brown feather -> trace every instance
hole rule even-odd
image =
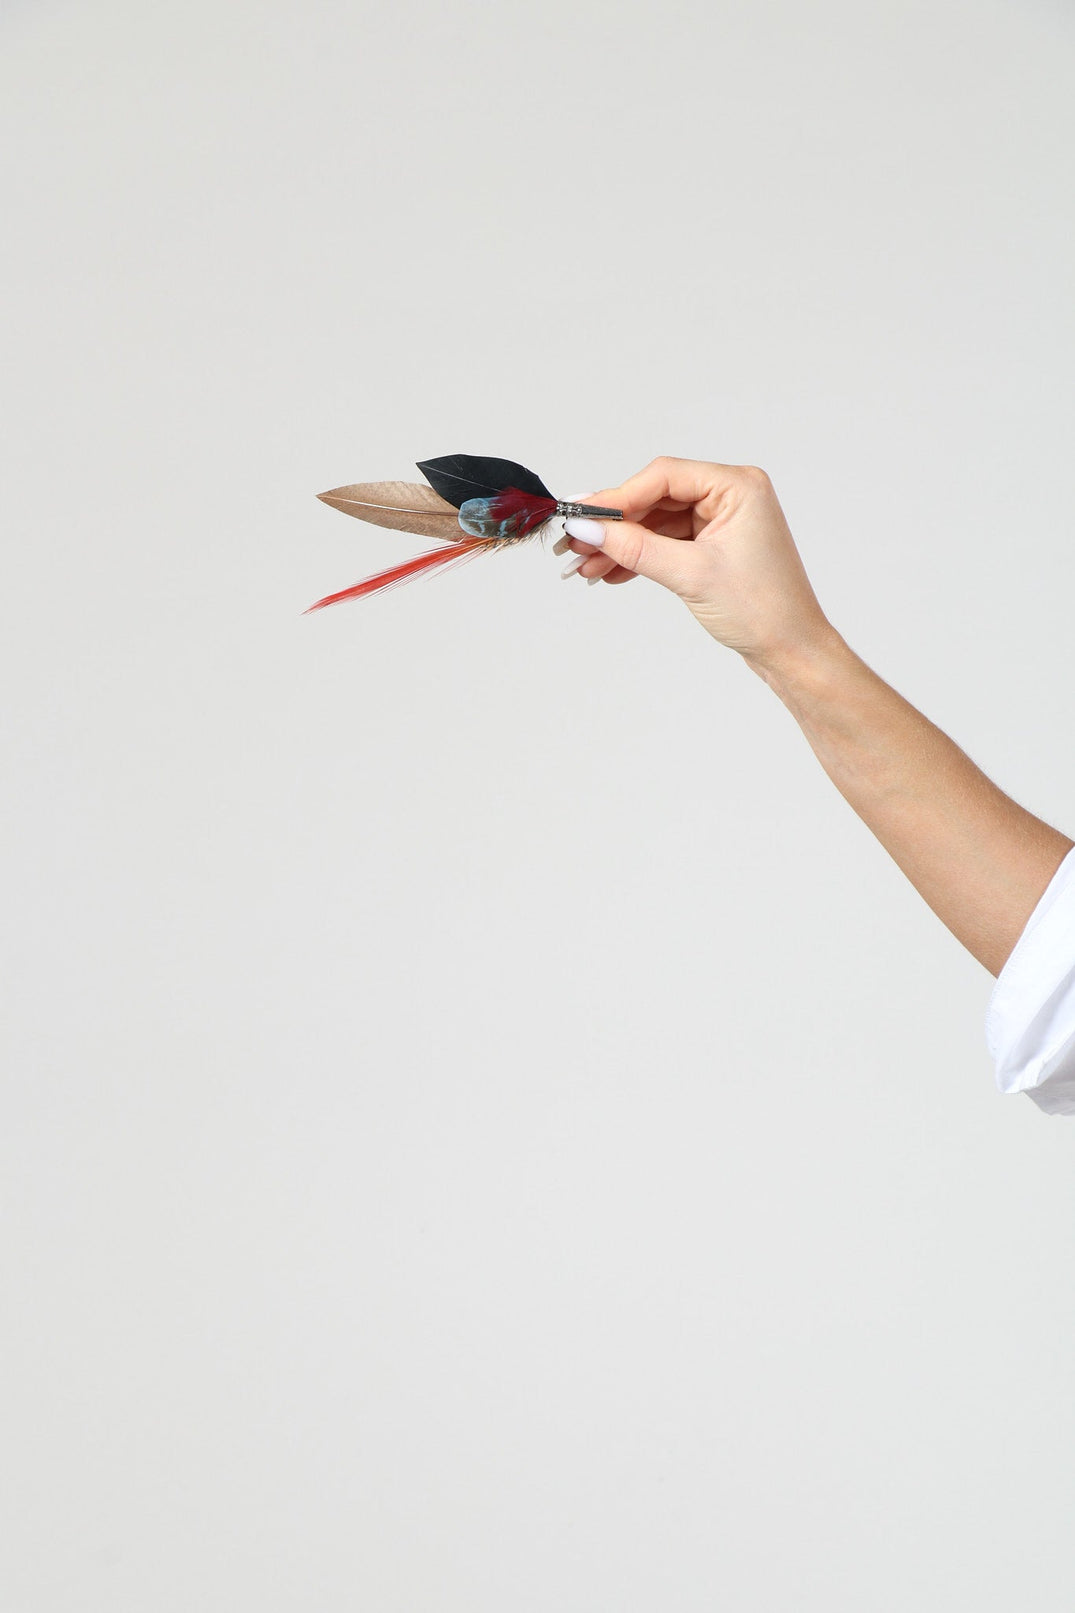
[[[319,499],[349,515],[380,526],[457,543],[461,535],[457,509],[441,497],[429,486],[399,482],[380,482],[343,486],[317,495]]]

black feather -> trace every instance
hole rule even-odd
[[[453,454],[417,463],[417,467],[438,494],[457,508],[470,498],[489,498],[509,486],[539,497],[554,498],[539,477],[519,464],[499,458]]]

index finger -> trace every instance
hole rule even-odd
[[[735,479],[735,467],[714,463],[693,461],[662,455],[617,487],[609,488],[591,496],[589,502],[622,509],[626,519],[639,519],[664,500],[684,507],[702,507],[704,514],[707,501],[716,505]]]

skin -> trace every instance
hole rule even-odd
[[[991,782],[958,746],[868,667],[830,623],[817,600],[770,480],[761,469],[661,457],[619,486],[589,494],[584,501],[624,510],[624,522],[601,522],[588,543],[572,537],[566,545],[584,559],[578,575],[616,585],[642,575],[672,590],[716,641],[737,652],[789,709],[831,780],[947,928],[994,977],[1000,973],[1034,909],[1074,842],[1018,805]]]

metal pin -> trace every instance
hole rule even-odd
[[[566,517],[595,517],[610,519],[623,520],[623,510],[592,506],[586,504],[560,501],[557,505],[555,515]]]

